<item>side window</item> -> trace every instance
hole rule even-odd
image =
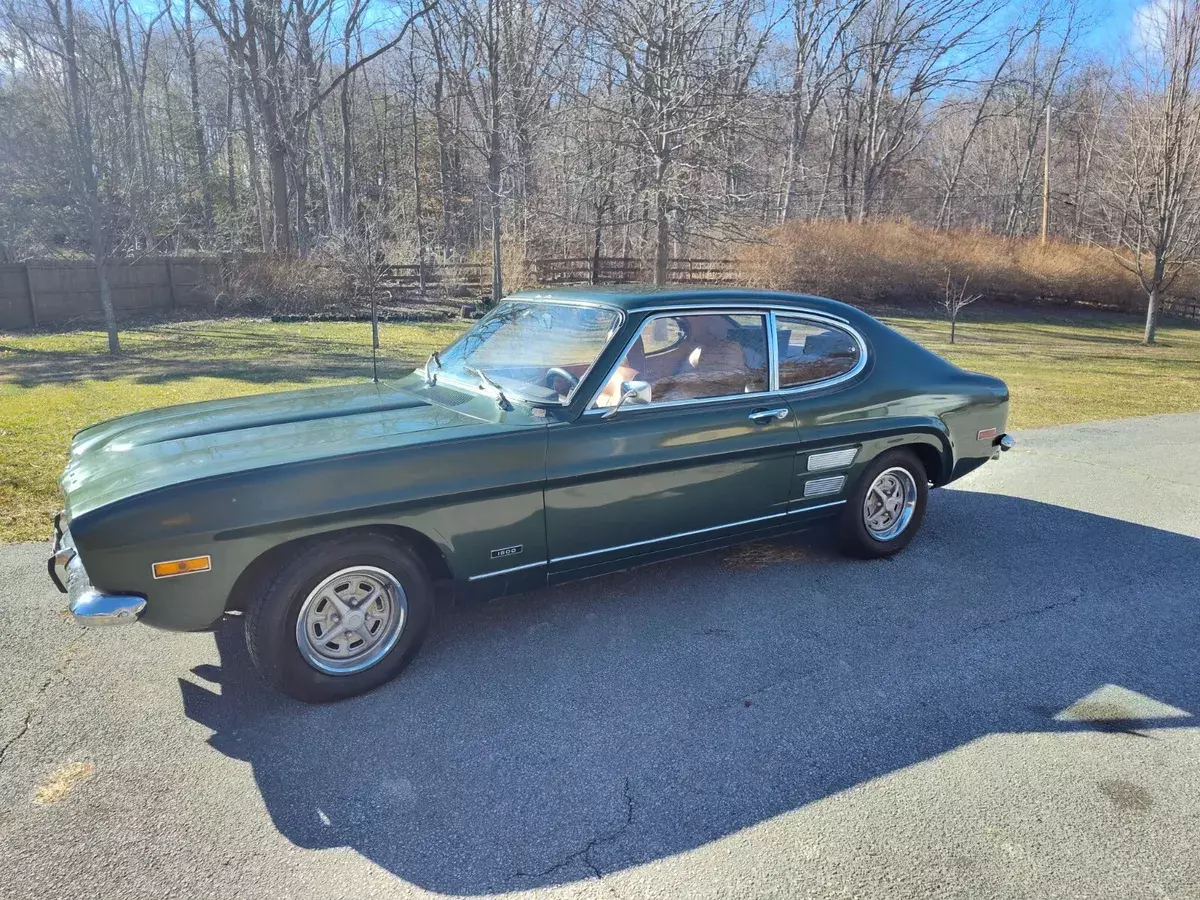
[[[688,337],[683,329],[680,317],[670,316],[659,316],[649,322],[642,332],[642,337],[645,353],[649,355],[668,352],[677,346]]]
[[[700,313],[688,315],[657,316],[646,323],[594,403],[598,407],[614,406],[619,400],[626,384],[643,381],[648,386],[645,402],[654,403],[733,396],[766,391],[768,387],[768,360],[765,316],[758,314],[731,314]]]
[[[797,387],[836,377],[851,371],[860,363],[862,348],[851,334],[836,327],[804,319],[777,315],[776,319],[779,354],[779,388],[784,389]]]

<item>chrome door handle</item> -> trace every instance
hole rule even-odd
[[[764,423],[773,420],[781,421],[787,418],[789,414],[789,409],[785,407],[783,408],[757,410],[749,414],[749,419],[757,423]]]

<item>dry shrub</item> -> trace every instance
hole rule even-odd
[[[225,305],[233,312],[297,315],[344,312],[348,309],[349,285],[345,267],[325,259],[263,256],[244,259],[233,265],[230,277],[228,294],[223,298]]]
[[[525,251],[524,245],[514,239],[504,239],[501,244],[501,270],[503,281],[503,292],[505,296],[520,290],[536,287],[537,283],[533,276],[533,270]],[[485,266],[480,287],[481,295],[491,295],[491,274],[492,256],[490,246],[471,255],[471,261]]]
[[[1107,249],[1098,246],[1052,241],[1043,247],[1037,239],[1001,237],[981,230],[936,231],[909,221],[855,224],[842,222],[790,223],[767,233],[765,243],[748,248],[741,263],[749,282],[761,287],[830,296],[849,301],[924,308],[943,292],[948,271],[960,279],[970,276],[971,289],[988,300],[1023,303],[1054,301],[1083,304],[1133,312],[1145,310],[1146,298],[1136,278],[1119,263]],[[1176,284],[1176,293],[1185,292],[1193,285]]]

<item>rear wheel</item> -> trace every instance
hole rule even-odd
[[[409,549],[379,534],[351,534],[301,546],[284,564],[261,596],[247,610],[245,635],[250,654],[265,679],[280,691],[305,702],[326,702],[346,698],[375,688],[399,674],[417,651],[431,619],[433,600],[431,581],[419,558]]]
[[[879,558],[893,555],[906,547],[914,537],[923,519],[928,496],[927,474],[919,458],[910,450],[898,449],[881,454],[861,476],[843,511],[839,525],[839,536],[844,552],[862,558]]]

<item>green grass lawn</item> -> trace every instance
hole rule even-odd
[[[90,424],[137,410],[191,401],[367,379],[370,375],[369,326],[358,323],[277,323],[240,319],[160,324],[130,329],[122,334],[123,356],[109,358],[101,331],[0,335],[0,541],[46,539],[51,515],[59,506],[56,483],[72,433]],[[958,343],[950,346],[947,323],[903,315],[882,315],[886,322],[961,366],[1005,378],[1013,394],[1010,427],[1018,428],[1200,408],[1200,327],[1163,327],[1157,348],[1141,347],[1139,323],[1126,317],[1094,315],[1026,315],[968,310],[959,326]],[[401,375],[453,340],[464,324],[382,324],[380,377]]]

